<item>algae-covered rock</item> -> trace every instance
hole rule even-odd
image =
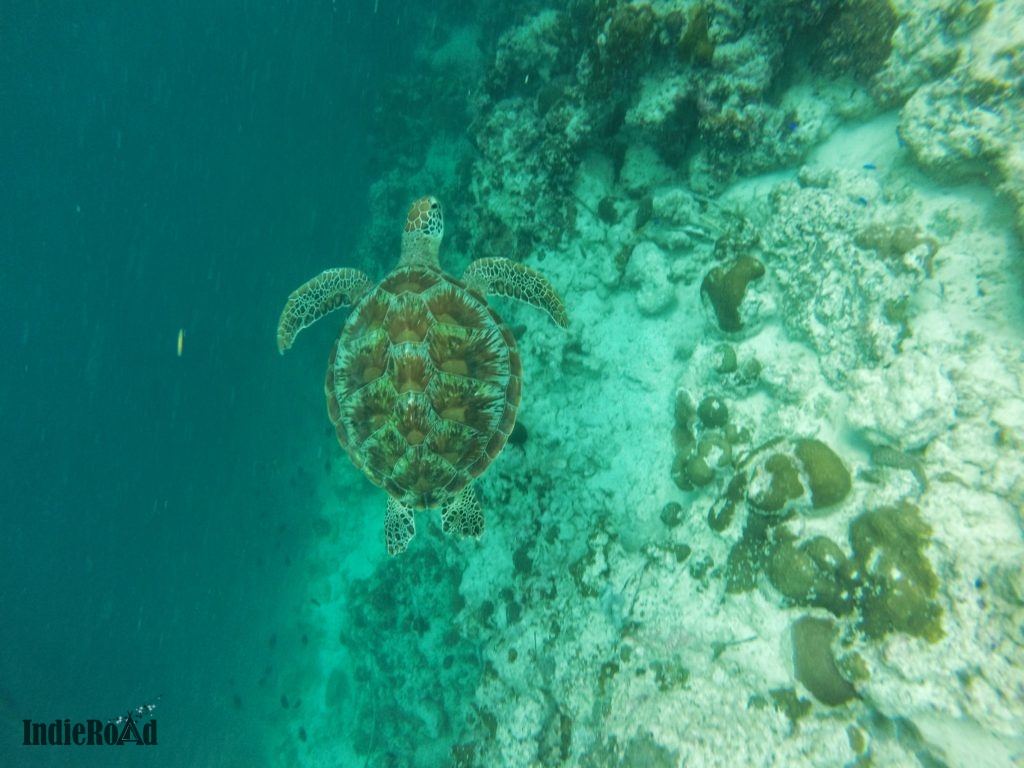
[[[826,14],[822,24],[824,35],[818,50],[812,58],[816,66],[833,76],[850,74],[859,81],[867,82],[885,63],[892,49],[891,39],[899,21],[888,0],[849,0],[837,4]]]
[[[703,437],[692,452],[688,454],[678,453],[673,470],[673,477],[679,487],[684,490],[690,490],[694,487],[702,487],[714,481],[716,468],[727,467],[732,461],[732,445],[719,434],[710,434]]]
[[[723,374],[727,374],[735,372],[738,368],[737,357],[735,348],[727,344],[722,344],[717,347],[715,351],[717,358],[713,369],[718,373]]]
[[[653,660],[649,666],[654,673],[656,684],[660,691],[667,692],[684,688],[689,680],[690,672],[677,657],[666,660]]]
[[[714,478],[714,471],[709,465],[706,459],[699,455],[693,455],[684,464],[682,470],[684,480],[689,482],[693,486],[702,487],[710,483]]]
[[[848,614],[853,608],[853,585],[849,576],[849,566],[842,550],[826,536],[816,536],[797,546],[793,541],[781,540],[770,553],[766,567],[767,574],[772,584],[787,598],[797,604],[824,608],[837,616]]]
[[[817,439],[789,439],[777,438],[751,451],[747,457],[752,458],[748,499],[752,507],[762,513],[785,517],[800,509],[805,512],[826,508],[839,503],[849,494],[852,484],[850,473],[832,449]]]
[[[741,537],[731,549],[727,558],[725,574],[727,592],[734,594],[749,591],[755,586],[765,564],[769,550],[768,540],[771,523],[768,518],[758,515],[749,515]]]
[[[854,687],[841,674],[836,665],[832,651],[832,644],[836,631],[833,620],[804,616],[797,620],[792,627],[793,659],[795,676],[818,701],[829,706],[839,706],[857,697]]]
[[[803,465],[810,487],[812,504],[815,509],[831,506],[843,500],[851,490],[851,475],[834,451],[821,441],[814,439],[796,440],[795,453]]]
[[[717,428],[725,426],[728,421],[728,409],[725,403],[719,398],[715,396],[706,396],[699,404],[697,408],[697,414],[703,425],[707,428]]]
[[[742,503],[745,493],[747,479],[745,473],[739,472],[730,481],[725,492],[714,504],[709,511],[707,519],[710,527],[717,532],[722,532],[728,528],[731,523],[738,505]]]
[[[752,438],[750,430],[746,427],[738,426],[734,424],[728,424],[725,428],[725,437],[731,444],[735,445],[749,443]]]
[[[793,688],[778,688],[768,691],[775,709],[785,715],[790,721],[794,728],[799,720],[811,711],[811,702],[798,696]]]
[[[789,501],[796,499],[804,494],[804,488],[800,480],[798,468],[793,458],[783,453],[774,453],[763,463],[763,471],[758,473],[751,481],[748,491],[748,500],[752,506],[764,513],[780,513]]]
[[[741,256],[727,267],[714,267],[702,281],[701,291],[711,302],[721,329],[728,332],[736,332],[742,329],[743,325],[739,310],[750,282],[765,276],[765,267],[761,262],[751,256]]]
[[[934,642],[942,637],[941,608],[935,601],[938,588],[938,578],[923,551],[931,536],[931,529],[923,520],[917,508],[906,502],[894,507],[885,507],[865,512],[850,524],[850,540],[855,559],[863,575],[864,583],[858,601],[862,611],[861,629],[870,637],[879,638],[890,632],[902,632]]]
[[[707,433],[701,439],[697,447],[697,454],[707,460],[708,464],[713,467],[723,468],[729,466],[732,461],[732,445],[724,436],[718,433]]]
[[[650,733],[643,733],[632,737],[626,746],[620,764],[621,768],[674,768],[677,763],[677,753],[656,742]]]
[[[674,417],[673,438],[677,452],[689,452],[695,443],[694,426],[696,414],[687,392],[683,389],[679,389],[675,395],[674,408],[673,413]]]
[[[677,502],[668,502],[662,509],[660,513],[660,518],[665,527],[674,528],[680,524],[683,520],[684,514],[682,506]]]

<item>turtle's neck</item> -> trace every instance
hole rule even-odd
[[[441,240],[439,236],[428,234],[420,230],[415,230],[403,233],[402,240],[401,255],[399,266],[424,265],[440,270],[439,255],[438,257]]]

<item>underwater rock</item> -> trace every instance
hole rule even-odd
[[[975,177],[991,184],[1016,203],[1018,232],[1024,232],[1024,163],[1020,149],[1024,141],[1024,100],[1020,96],[1020,63],[1010,52],[1020,48],[1021,11],[1016,3],[986,1],[952,3],[939,23],[946,45],[938,50],[946,54],[942,69],[926,69],[919,79],[924,81],[913,93],[901,111],[899,133],[920,166],[929,173],[944,181],[958,181]],[[902,55],[901,65],[914,71],[912,55]],[[925,44],[923,31],[918,42],[926,50],[942,44]]]
[[[744,328],[739,309],[747,290],[749,283],[764,276],[765,272],[764,264],[752,257],[746,256],[737,259],[726,267],[714,267],[704,279],[701,286],[701,293],[708,298],[714,310],[719,326],[723,331],[736,332]]]
[[[852,427],[862,431],[871,442],[878,444],[888,444],[903,450],[912,450],[922,448],[953,425],[956,419],[957,395],[955,388],[937,361],[919,352],[911,350],[900,355],[886,368],[855,370],[850,377],[851,406],[847,411],[847,417]]]
[[[676,49],[678,57],[683,61],[691,61],[696,65],[703,67],[711,65],[714,55],[715,45],[710,36],[710,14],[706,3],[698,3],[693,6],[683,33],[680,37]]]
[[[1000,131],[1002,120],[996,113],[981,109],[967,110],[958,105],[965,85],[953,77],[923,86],[912,96],[902,110],[899,131],[900,138],[910,149],[915,161],[927,172],[944,182],[955,182],[983,176],[993,170],[993,157],[1006,151]]]
[[[618,223],[619,215],[616,206],[615,199],[609,196],[605,196],[600,199],[597,209],[598,217],[607,224],[612,225]]]
[[[669,278],[669,266],[664,252],[652,242],[645,241],[638,244],[633,250],[626,268],[626,279],[638,288],[635,296],[637,307],[642,314],[655,315],[669,308],[675,301],[675,289]]]
[[[798,696],[793,688],[776,688],[768,691],[775,710],[785,715],[790,722],[793,729],[797,727],[798,721],[810,713],[812,706],[810,701]]]
[[[962,37],[981,22],[991,8],[992,0],[977,2],[961,2],[954,0],[916,9],[914,13],[901,14],[899,29],[891,38],[892,50],[888,59],[872,84],[872,94],[880,104],[890,107],[901,105],[921,86],[938,78],[945,77],[956,65],[961,55]],[[973,16],[973,21],[966,20]]]
[[[488,90],[500,96],[507,96],[516,89],[528,85],[528,75],[532,75],[538,84],[549,81],[553,73],[560,71],[560,42],[563,37],[566,21],[564,16],[552,10],[544,10],[528,18],[522,25],[509,29],[499,39],[493,65],[488,74]]]
[[[769,220],[761,226],[763,257],[772,264],[772,277],[779,290],[772,292],[790,340],[806,343],[821,358],[821,372],[829,382],[844,389],[851,372],[861,368],[881,368],[897,357],[900,341],[906,336],[909,317],[888,320],[887,307],[894,306],[924,280],[924,270],[896,270],[875,252],[856,246],[857,233],[865,229],[866,214],[860,199],[869,200],[884,193],[878,176],[844,170],[821,170],[809,166],[801,169],[798,183],[783,183],[774,188],[770,196],[774,211]]]
[[[650,5],[643,3],[616,6],[607,24],[602,37],[598,40],[601,51],[601,59],[616,67],[628,69],[639,65],[650,59],[657,19]]]
[[[837,76],[848,74],[861,81],[867,81],[883,66],[892,49],[892,37],[897,25],[897,18],[890,5],[889,0],[847,0],[836,7],[823,19],[824,36],[813,58],[825,72]]]
[[[804,615],[792,625],[793,660],[795,676],[819,702],[833,707],[841,705],[857,697],[855,689],[839,672],[831,648],[836,632],[834,621]]]
[[[660,185],[671,183],[676,177],[676,172],[663,161],[654,147],[645,142],[637,141],[627,146],[619,173],[619,183],[623,190],[633,196],[644,195]],[[652,206],[651,213],[655,213]],[[651,219],[647,218],[644,223]]]

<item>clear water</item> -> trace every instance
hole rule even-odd
[[[839,751],[806,753],[806,765],[871,764],[854,742],[868,738],[875,765],[964,765],[955,746],[997,744],[987,765],[1022,764],[1020,696],[991,710],[1010,719],[992,732],[957,714],[958,699],[935,698],[936,720],[880,710],[866,699],[830,711],[792,679],[787,644],[791,609],[766,585],[752,597],[724,597],[722,573],[698,558],[729,549],[703,522],[708,497],[689,496],[669,483],[668,463],[635,466],[615,490],[601,473],[584,474],[596,410],[641,408],[622,397],[619,377],[644,382],[643,359],[680,357],[661,331],[648,334],[649,346],[624,343],[621,362],[589,369],[586,354],[615,358],[584,335],[524,343],[529,439],[481,482],[489,526],[481,544],[440,537],[436,511],[423,516],[409,552],[392,561],[382,552],[383,495],[347,464],[323,411],[323,365],[338,322],[320,323],[282,360],[273,344],[283,298],[300,282],[329,266],[352,265],[379,275],[396,260],[402,206],[424,192],[462,189],[450,212],[447,248],[457,266],[469,260],[469,230],[486,224],[464,190],[482,180],[454,161],[478,156],[465,144],[475,89],[454,93],[439,66],[425,93],[408,90],[423,62],[456,55],[472,29],[486,71],[500,35],[542,8],[446,2],[433,9],[394,0],[286,2],[101,2],[82,7],[18,0],[0,6],[0,329],[7,341],[0,382],[0,766],[230,766],[623,765],[769,765],[808,732]],[[670,629],[657,614],[641,627],[641,609],[671,601],[643,572],[647,548],[669,541],[694,551],[679,581],[694,589],[695,615],[749,611],[749,620]],[[160,724],[157,747],[22,746],[23,722],[113,720],[129,711]],[[565,295],[575,322],[597,321],[627,305],[638,328],[646,321],[582,259]],[[1008,274],[982,274],[979,284],[1003,319],[1002,349],[1019,341],[1020,260]],[[858,146],[856,137],[824,163],[874,175],[880,151],[898,152],[891,114]],[[709,722],[764,716],[765,731],[734,731],[732,746],[710,747],[685,722],[685,699],[701,699]],[[943,573],[942,600],[1024,600],[1010,557],[999,596],[976,595],[992,574]],[[885,473],[915,491],[918,475],[870,464],[867,445],[833,428],[861,490]],[[1003,475],[1021,476],[1019,414],[1003,400],[993,421]],[[650,509],[634,511],[581,505],[657,473]],[[1019,627],[994,622],[962,647],[999,648],[1002,662],[1022,661]],[[666,501],[693,502],[700,521],[687,541],[659,526],[658,511]],[[997,244],[1021,253],[1008,208],[979,186]],[[671,454],[673,379],[653,406],[658,462]],[[752,210],[764,207],[768,187],[793,176],[797,158],[763,169],[781,172],[733,193]],[[596,200],[580,200],[579,219],[559,247],[594,248]],[[604,583],[582,573],[609,529],[621,550]],[[760,687],[734,691],[760,653],[774,660]],[[666,697],[660,706],[622,681],[647,674]],[[627,740],[622,726],[640,706],[660,715]],[[966,469],[946,486],[952,508],[972,476]],[[1021,484],[1010,479],[1004,507],[1020,511]],[[607,641],[560,632],[551,619],[604,636]],[[601,403],[572,401],[576,389],[606,394]],[[944,744],[942,715],[963,726]],[[510,324],[537,322],[535,316],[510,308]],[[937,536],[968,535],[932,519]],[[646,433],[622,436],[624,457]],[[811,710],[791,732],[789,719],[801,705]],[[634,655],[666,652],[646,667]],[[682,266],[672,280],[698,285]],[[966,675],[985,677],[985,656]],[[1005,547],[1020,550],[1019,526]],[[824,143],[834,125],[807,142]]]

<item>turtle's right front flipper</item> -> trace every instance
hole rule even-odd
[[[289,349],[299,332],[333,310],[355,303],[372,285],[369,279],[362,271],[346,268],[328,269],[303,284],[290,295],[280,317],[277,332],[277,347],[282,354]]]

